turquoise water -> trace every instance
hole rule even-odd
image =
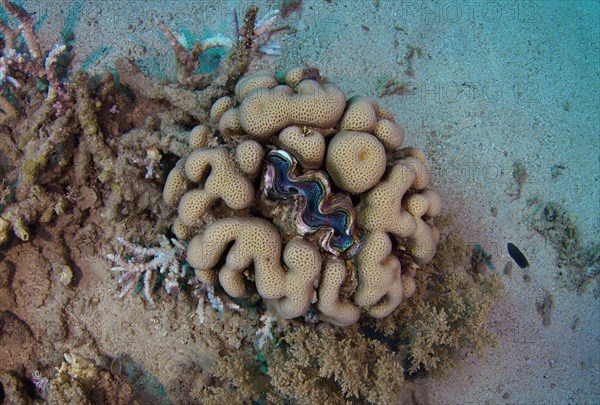
[[[316,67],[351,96],[359,93],[373,97],[393,111],[406,132],[406,144],[424,149],[435,168],[433,181],[466,241],[482,246],[500,271],[510,259],[506,250],[507,242],[515,243],[527,257],[531,268],[503,277],[506,289],[489,322],[498,337],[499,347],[480,358],[465,352],[464,369],[444,380],[433,378],[420,382],[431,403],[600,403],[600,366],[600,307],[594,286],[580,294],[557,283],[556,249],[531,227],[528,217],[536,203],[555,202],[566,208],[578,228],[583,246],[599,242],[600,228],[600,1],[413,2],[397,1],[307,1],[280,24],[290,26],[270,38],[282,46],[281,56],[261,55],[252,68],[266,67],[275,70],[305,64]],[[248,3],[224,2],[99,1],[19,1],[26,8],[34,12],[45,50],[65,41],[75,46],[75,65],[94,73],[113,70],[115,60],[123,56],[137,60],[144,72],[157,78],[174,78],[175,57],[153,21],[157,18],[168,22],[169,27],[189,38],[205,38],[230,31],[232,8],[241,16]],[[544,326],[535,305],[549,292],[555,298],[551,324]],[[520,189],[516,190],[513,170],[517,163],[524,166],[528,177]],[[384,96],[384,86],[391,81],[407,91]],[[216,66],[222,53],[211,56],[203,66],[207,71]],[[277,2],[261,2],[261,12],[277,6]],[[162,388],[161,383],[152,378],[151,383]]]

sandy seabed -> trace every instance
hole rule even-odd
[[[348,93],[373,96],[392,111],[403,126],[409,143],[424,149],[435,169],[433,183],[444,199],[444,213],[452,215],[464,240],[484,247],[506,286],[490,317],[490,329],[497,335],[498,345],[480,357],[468,351],[463,352],[462,368],[443,378],[432,376],[415,381],[433,404],[517,403],[573,404],[600,403],[600,311],[597,280],[581,292],[560,281],[558,275],[566,269],[557,267],[557,251],[532,225],[533,202],[555,202],[565,208],[576,225],[582,244],[598,243],[600,232],[600,5],[597,1],[441,2],[366,1],[304,1],[302,7],[285,21],[292,28],[272,37],[283,47],[281,56],[265,56],[254,62],[254,67],[287,68],[304,64],[318,67],[321,73]],[[154,23],[154,19],[166,20],[171,28],[203,36],[230,30],[231,9],[243,10],[249,3],[173,1],[63,1],[25,1],[21,2],[40,22],[38,31],[47,50],[60,41],[61,30],[68,25],[75,29],[75,64],[95,74],[113,68],[116,59],[125,56],[140,60],[146,71],[158,75],[173,75],[174,55]],[[145,311],[139,300],[117,301],[118,288],[105,291],[108,262],[94,263],[97,272],[81,279],[75,288],[83,304],[94,308],[95,319],[81,319],[85,331],[108,347],[130,347],[129,354],[151,369],[158,353],[167,351],[178,332],[163,330],[167,318],[184,316],[174,304],[166,305],[163,312]],[[32,306],[62,305],[63,296],[45,296],[34,290],[47,288],[44,277],[37,276],[35,262],[15,275],[16,282],[27,283],[27,291],[18,297],[17,304],[30,307],[29,296],[41,301]],[[508,241],[518,246],[531,264],[526,270],[515,267],[510,275],[501,272],[510,259],[506,249]],[[516,196],[515,164],[526,170],[526,179]],[[545,323],[538,304],[550,295],[553,303]],[[390,79],[404,87],[400,94],[382,95]],[[171,353],[177,359],[198,356],[191,343],[188,352]],[[22,249],[23,260],[40,247],[32,243]],[[262,11],[278,7],[276,2],[256,2]],[[35,335],[52,336],[52,331],[33,331]]]

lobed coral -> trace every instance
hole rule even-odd
[[[131,61],[118,63],[119,87],[111,74],[97,80],[79,72],[72,81],[56,77],[57,56],[66,49],[58,45],[46,56],[28,39],[29,53],[20,56],[10,52],[11,35],[20,31],[3,29],[7,41],[2,61],[6,63],[6,98],[0,97],[8,137],[0,137],[0,149],[12,163],[2,169],[7,181],[0,183],[0,243],[12,234],[32,242],[20,244],[14,237],[0,266],[0,323],[4,363],[0,371],[0,384],[7,401],[33,402],[32,383],[36,385],[35,401],[128,403],[132,401],[189,403],[194,399],[203,403],[407,403],[412,395],[403,380],[407,360],[411,371],[439,368],[458,347],[485,343],[484,319],[490,302],[485,295],[494,283],[460,273],[439,255],[417,271],[417,264],[427,262],[437,247],[437,230],[431,219],[440,212],[441,199],[428,188],[429,168],[421,151],[401,147],[405,135],[391,113],[367,97],[347,99],[340,89],[324,83],[315,69],[296,68],[278,77],[264,71],[239,79],[257,45],[255,38],[271,24],[274,12],[257,24],[255,7],[250,7],[241,30],[236,26],[230,53],[216,74],[197,73],[198,55],[211,44],[204,42],[184,48],[162,22],[159,26],[175,49],[180,66],[177,83],[152,80],[142,75]],[[178,302],[157,300],[154,311],[132,314],[138,303],[128,302],[116,312],[128,319],[118,331],[101,321],[115,304],[102,299],[112,288],[107,277],[86,290],[107,262],[95,260],[116,237],[121,249],[110,257],[124,290],[142,288],[149,304],[160,286],[170,293],[181,291]],[[347,327],[284,321],[272,311],[244,310],[261,296],[284,318],[300,316]],[[172,223],[175,235],[190,244],[164,238],[160,246],[142,247],[167,229]],[[32,39],[31,19],[9,2],[0,1],[29,24],[20,32]],[[357,172],[356,167],[383,167],[383,171]],[[41,82],[25,71],[30,68],[43,73]],[[253,95],[269,92],[280,95],[271,100]],[[175,222],[166,206],[180,208]],[[162,168],[173,167],[165,186]],[[199,300],[196,310],[187,301],[190,295]],[[332,148],[334,139],[352,148]],[[222,297],[225,289],[240,306]],[[363,312],[382,319],[358,319]],[[274,117],[285,127],[266,122]],[[188,263],[195,266],[195,278],[188,270]],[[115,349],[107,358],[99,352]],[[15,80],[27,85],[18,89]]]
[[[424,154],[415,148],[400,148],[404,140],[404,131],[395,121],[393,115],[371,98],[355,97],[347,101],[342,90],[330,83],[324,83],[315,69],[296,68],[278,77],[267,71],[255,72],[240,79],[235,86],[235,95],[220,97],[212,106],[209,119],[189,134],[190,154],[181,158],[169,174],[163,193],[165,202],[178,209],[173,231],[179,239],[191,239],[186,256],[201,281],[211,285],[220,284],[228,295],[238,298],[248,297],[254,289],[247,286],[253,282],[259,295],[275,307],[284,318],[307,315],[311,306],[321,320],[341,325],[356,323],[362,311],[378,319],[387,316],[415,291],[414,270],[433,258],[439,234],[432,219],[440,214],[441,200],[436,192],[428,188],[430,169]]]

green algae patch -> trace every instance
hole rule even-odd
[[[573,219],[573,214],[569,212],[559,204],[554,202],[541,202],[537,199],[528,201],[532,211],[526,219],[531,228],[537,232],[556,253],[555,261],[558,268],[557,278],[568,288],[574,289],[581,294],[590,284],[594,282],[594,296],[600,296],[600,245],[597,241],[585,243],[581,241],[580,232]]]

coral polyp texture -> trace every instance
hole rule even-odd
[[[392,113],[367,96],[348,99],[342,90],[330,83],[324,83],[316,69],[296,68],[278,76],[266,71],[254,72],[240,79],[235,87],[235,94],[218,98],[211,109],[209,121],[194,128],[189,134],[190,155],[179,160],[170,173],[163,191],[164,200],[178,211],[172,230],[179,239],[191,239],[187,249],[187,259],[201,281],[212,286],[219,284],[233,298],[245,298],[256,292],[286,319],[314,313],[321,320],[340,325],[355,324],[362,313],[378,318],[386,317],[415,291],[415,271],[434,257],[439,232],[432,221],[441,211],[441,197],[428,187],[432,171],[423,152],[414,148],[403,148],[404,130],[396,123]]]

